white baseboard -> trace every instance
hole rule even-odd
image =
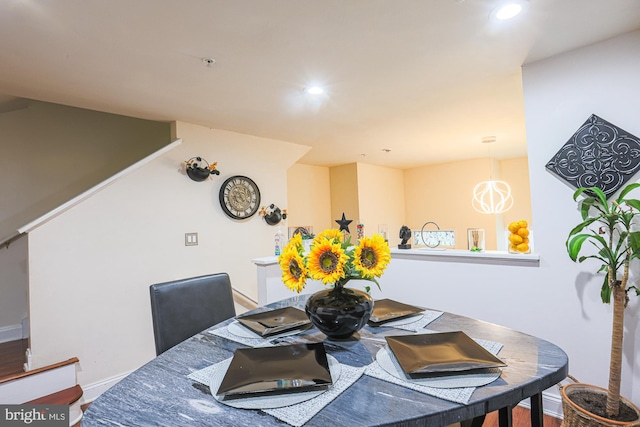
[[[105,379],[101,381],[94,383],[82,386],[83,390],[82,404],[90,403],[97,398],[111,387],[117,383],[131,373],[132,371],[125,373],[120,375]]]
[[[542,405],[544,414],[547,415],[558,418],[563,418],[562,403],[561,397],[555,393],[552,393],[548,391],[542,392],[543,401]],[[530,409],[530,401],[531,400],[527,399],[520,402],[519,406],[526,407],[524,408]]]
[[[23,331],[21,323],[16,325],[12,325],[0,327],[0,343],[8,342],[10,341],[21,340],[23,335]]]

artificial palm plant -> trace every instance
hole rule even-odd
[[[612,342],[606,408],[606,418],[615,419],[619,415],[621,401],[620,392],[624,322],[624,311],[629,301],[629,294],[633,291],[640,296],[640,289],[629,281],[629,268],[632,261],[640,258],[640,231],[633,231],[637,226],[636,217],[640,218],[640,200],[626,198],[631,191],[640,187],[640,183],[632,183],[623,188],[617,198],[609,203],[605,194],[601,189],[594,187],[578,189],[573,196],[574,200],[579,202],[582,222],[572,229],[566,242],[567,251],[573,261],[582,262],[588,259],[597,259],[601,264],[598,272],[604,273],[604,281],[601,290],[601,298],[604,303],[613,302]],[[585,242],[589,242],[596,251],[588,255],[580,256]],[[577,201],[581,195],[585,197]]]

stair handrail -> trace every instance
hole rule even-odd
[[[79,195],[42,216],[19,228],[18,232],[23,233],[27,233],[54,218],[98,192],[114,182],[136,170],[158,157],[173,149],[182,143],[182,139],[177,139],[172,142],[147,156],[121,171],[117,173]]]
[[[0,249],[4,248],[7,249],[9,248],[10,244],[22,237],[24,236],[24,233],[16,232],[15,234],[11,235],[4,240],[0,241]]]

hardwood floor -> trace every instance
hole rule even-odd
[[[16,374],[24,372],[23,366],[26,360],[25,357],[25,352],[28,347],[28,339],[21,339],[23,340],[9,341],[11,342],[0,343],[0,379]]]
[[[512,427],[531,427],[530,416],[530,411],[527,409],[517,405],[512,411]],[[483,427],[498,427],[498,412],[496,411],[491,413],[487,414]],[[561,427],[562,419],[557,418],[546,415],[544,415],[543,420],[544,427]]]

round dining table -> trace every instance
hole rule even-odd
[[[365,368],[376,362],[376,356],[386,345],[385,336],[419,333],[395,328],[366,326],[347,340],[331,340],[314,327],[298,334],[275,339],[269,344],[275,346],[302,343],[323,343],[327,353],[342,365],[363,369],[365,373],[305,422],[304,426],[363,426],[444,426],[460,422],[464,426],[480,426],[488,412],[499,411],[499,425],[506,427],[511,425],[511,409],[525,399],[530,399],[532,426],[542,426],[542,391],[559,384],[568,375],[568,357],[561,348],[545,340],[501,326],[451,313],[444,312],[425,326],[425,333],[461,331],[474,339],[502,344],[497,356],[505,364],[498,379],[474,389],[467,402],[463,403],[448,400],[366,374]],[[130,374],[105,392],[89,405],[82,420],[82,427],[112,426],[287,426],[286,422],[261,409],[235,408],[215,399],[208,385],[193,379],[192,374],[232,357],[236,349],[248,347],[243,343],[209,332],[213,329],[228,328],[235,319],[229,319],[186,340],[158,356]],[[286,307],[304,308],[307,294],[293,297],[255,309],[251,313]]]

